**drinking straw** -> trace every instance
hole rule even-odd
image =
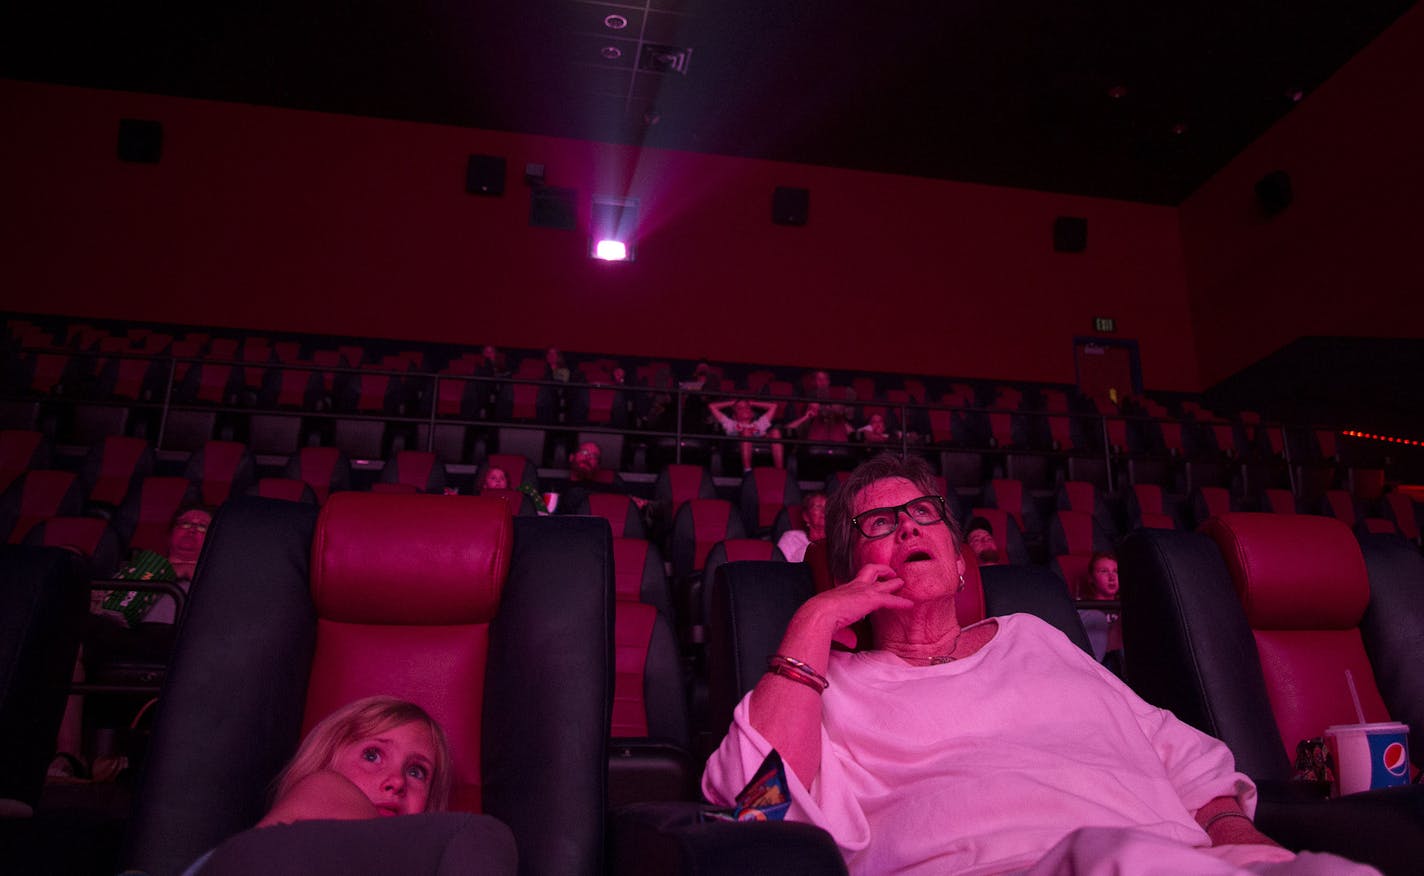
[[[1349,669],[1345,669],[1345,674],[1346,680],[1356,713],[1357,713],[1358,723],[1362,724],[1366,723],[1365,718],[1352,673]]]

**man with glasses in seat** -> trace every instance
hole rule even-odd
[[[958,529],[925,461],[884,454],[861,465],[829,501],[827,533],[831,573],[839,585],[812,597],[796,611],[766,673],[737,707],[727,737],[707,765],[702,788],[710,801],[729,806],[774,751],[780,755],[791,800],[786,818],[817,824],[834,837],[852,874],[1044,872],[1180,872],[1207,873],[1264,872],[1373,872],[1336,857],[1289,853],[1256,830],[1251,820],[1257,792],[1223,744],[1146,703],[1048,623],[1025,613],[992,618],[961,628],[954,603],[965,573]],[[870,649],[851,653],[830,648],[851,624],[868,617],[872,631]]]

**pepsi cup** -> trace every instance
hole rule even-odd
[[[1325,737],[1334,767],[1334,782],[1331,792],[1336,796],[1382,788],[1407,785],[1409,781],[1408,726],[1397,721],[1360,724],[1335,725],[1326,729]]]

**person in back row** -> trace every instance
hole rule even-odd
[[[981,516],[976,516],[970,519],[967,529],[965,542],[970,551],[974,554],[980,567],[999,564],[1001,560],[991,524],[987,519]]]
[[[809,544],[825,540],[825,511],[827,502],[826,495],[818,490],[803,495],[801,506],[804,529],[789,529],[778,539],[777,547],[789,562],[802,562]]]
[[[772,425],[772,419],[777,409],[776,403],[737,399],[729,399],[709,404],[710,415],[727,436],[748,439],[740,442],[740,452],[744,471],[749,471],[752,467],[754,445],[751,439],[769,438],[774,468],[784,468],[784,449],[780,443],[781,431]]]

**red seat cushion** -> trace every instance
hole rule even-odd
[[[648,733],[646,701],[644,695],[644,679],[647,657],[657,613],[654,607],[635,602],[621,601],[616,604],[615,621],[615,679],[611,726],[611,735],[617,737],[646,737]]]
[[[772,526],[785,503],[788,476],[785,470],[767,467],[756,467],[752,471],[756,492],[757,526],[762,528]]]
[[[708,553],[715,544],[726,538],[728,522],[731,514],[731,504],[725,500],[715,499],[690,499],[689,503],[694,525],[694,570],[700,570],[704,566]]]
[[[1132,487],[1137,500],[1138,506],[1143,514],[1161,514],[1163,510],[1162,488],[1154,484],[1137,484]]]
[[[257,485],[257,494],[264,497],[296,502],[302,501],[304,492],[308,489],[308,485],[299,479],[283,478],[261,478]]]
[[[32,527],[41,521],[59,515],[64,509],[66,498],[75,485],[76,475],[70,472],[53,470],[35,470],[27,473],[21,482],[21,491],[19,513],[9,537],[10,543],[19,544]]]
[[[107,520],[91,517],[52,517],[44,522],[43,545],[54,547],[70,547],[80,551],[87,557],[93,556],[108,526]]]
[[[1093,519],[1091,513],[1084,511],[1059,511],[1057,517],[1064,533],[1068,554],[1089,555],[1093,552]]]
[[[672,507],[674,513],[686,500],[699,498],[705,472],[700,466],[681,464],[668,465],[665,471],[671,488]]]
[[[1169,514],[1142,512],[1141,517],[1141,527],[1151,529],[1176,529],[1176,522]]]
[[[313,490],[320,505],[327,501],[331,488],[332,475],[340,459],[341,453],[339,449],[332,447],[303,447],[299,455],[299,466],[300,476]]]
[[[1231,509],[1230,491],[1223,487],[1202,487],[1200,491],[1209,516],[1219,516],[1223,514],[1230,513]]]
[[[588,497],[590,514],[607,520],[615,537],[621,537],[625,535],[627,524],[627,517],[631,501],[626,495],[614,493],[590,493]]]
[[[512,522],[505,503],[481,497],[347,493],[334,494],[322,510],[313,543],[311,593],[318,620],[303,732],[326,715],[356,698],[383,693],[405,698],[425,708],[444,729],[450,742],[455,774],[452,809],[478,811],[481,804],[481,715],[490,623],[497,613],[512,551]]]
[[[1091,482],[1081,481],[1068,481],[1063,484],[1063,490],[1068,502],[1070,510],[1093,513],[1095,504],[1095,487]]]
[[[1350,526],[1355,525],[1356,519],[1353,500],[1348,492],[1344,490],[1328,490],[1325,498],[1334,517]]]
[[[108,436],[104,441],[98,477],[88,497],[90,501],[104,502],[113,505],[119,505],[126,497],[137,463],[149,445],[143,439],[120,436]]]
[[[614,545],[615,598],[619,601],[641,602],[643,573],[647,560],[648,543],[641,539],[615,537],[613,541]]]
[[[43,439],[42,434],[36,430],[2,430],[0,434],[0,491],[6,489],[18,476],[29,468],[32,460]]]
[[[1344,673],[1350,669],[1368,721],[1389,721],[1358,628],[1369,601],[1369,584],[1363,557],[1350,527],[1338,520],[1316,516],[1233,513],[1209,520],[1202,528],[1221,550],[1254,636],[1272,710],[1288,751],[1300,740],[1321,735],[1329,724],[1356,722],[1355,714]]]
[[[148,549],[164,555],[168,552],[169,530],[173,519],[192,485],[188,479],[180,477],[151,477],[144,478],[140,490],[138,519],[130,541],[130,547]]]
[[[1076,599],[1096,598],[1095,587],[1089,579],[1091,556],[1077,555],[1062,555],[1053,559],[1071,596]]]
[[[201,488],[204,503],[213,506],[219,505],[229,497],[232,491],[233,481],[243,457],[247,452],[246,444],[238,442],[213,440],[204,445],[203,450],[204,459]]]

